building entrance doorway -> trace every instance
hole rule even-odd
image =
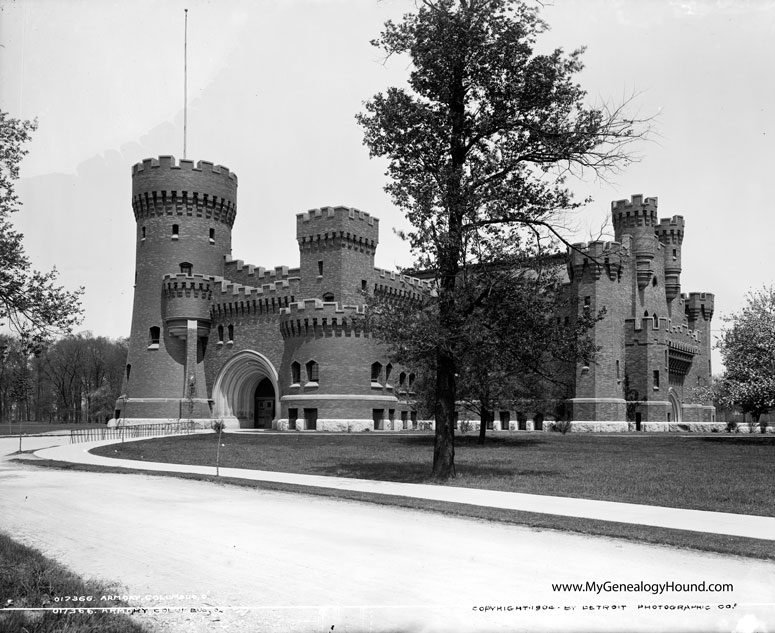
[[[271,429],[273,420],[275,416],[275,394],[273,386],[269,379],[265,378],[257,384],[254,394],[254,424],[255,428],[264,429]]]

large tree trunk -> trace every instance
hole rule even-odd
[[[455,451],[454,442],[455,390],[455,367],[454,360],[450,354],[440,350],[437,355],[437,371],[435,421],[435,440],[432,476],[437,479],[446,479],[455,477],[454,455]]]
[[[487,426],[489,419],[489,410],[487,406],[488,403],[481,401],[480,404],[481,409],[480,420],[480,426],[478,440],[478,444],[483,445],[485,441]]]

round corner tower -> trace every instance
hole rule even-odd
[[[122,393],[116,406],[116,417],[129,424],[172,419],[207,419],[211,417],[203,364],[211,323],[210,311],[213,277],[223,275],[225,256],[231,254],[231,231],[236,214],[237,177],[226,168],[204,161],[176,160],[171,156],[162,156],[157,159],[146,159],[132,167],[132,205],[136,221],[136,263],[132,325]]]

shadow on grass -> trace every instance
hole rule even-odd
[[[395,482],[402,483],[436,483],[431,476],[431,466],[427,464],[409,464],[400,461],[362,462],[351,461],[338,463],[334,465],[315,468],[315,473],[320,475]],[[531,477],[563,476],[562,471],[552,470],[514,470],[513,466],[505,466],[457,463],[456,470],[459,476],[467,479],[480,478],[496,478],[509,479],[516,476]],[[447,484],[454,485],[454,479]]]
[[[718,443],[733,443],[739,445],[775,446],[775,436],[771,435],[745,435],[741,436],[737,435],[731,436],[709,437],[701,438],[701,442]]]

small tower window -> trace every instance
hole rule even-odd
[[[193,274],[193,267],[191,263],[187,262],[182,262],[179,264],[180,268],[180,272],[183,274],[190,276]]]
[[[313,360],[311,360],[306,363],[307,382],[318,383],[319,379],[319,368],[318,363]]]
[[[323,267],[324,263],[321,259],[319,262],[318,260],[318,276],[322,276],[323,274]]]
[[[615,364],[616,370],[616,378],[617,380],[620,379],[620,361],[618,360],[617,359]]]
[[[677,249],[674,248],[672,251],[673,258],[676,259],[677,257]]]
[[[148,349],[159,349],[160,333],[160,328],[157,326],[153,326],[149,328],[149,345]]]
[[[382,363],[376,362],[371,365],[371,382],[379,382],[381,377],[382,371]]]
[[[655,328],[658,328],[659,326],[659,319],[657,314],[655,313],[653,316],[653,323]]]
[[[361,290],[364,292],[368,291],[367,290],[367,279],[366,281],[365,279],[361,281]]]
[[[228,325],[228,343],[233,343],[234,337],[234,328],[233,324],[229,324],[231,325]]]
[[[298,385],[300,382],[300,363],[294,361],[291,365],[291,378],[292,384]]]
[[[224,329],[223,325],[218,325],[217,331],[218,333],[218,341],[221,345],[224,341]]]
[[[326,302],[334,302],[335,298],[333,293],[326,293],[324,294],[323,295],[323,301]]]
[[[126,367],[126,381],[129,382],[131,371],[131,364],[127,364]]]
[[[209,240],[210,244],[215,244],[215,229],[210,227],[209,232]]]
[[[141,228],[141,237],[143,240],[146,239],[146,228],[147,227],[143,226]]]
[[[653,385],[654,389],[659,389],[660,385],[660,379],[659,370],[653,370]]]
[[[172,239],[178,239],[179,237],[179,225],[177,224],[173,224],[172,227]]]

